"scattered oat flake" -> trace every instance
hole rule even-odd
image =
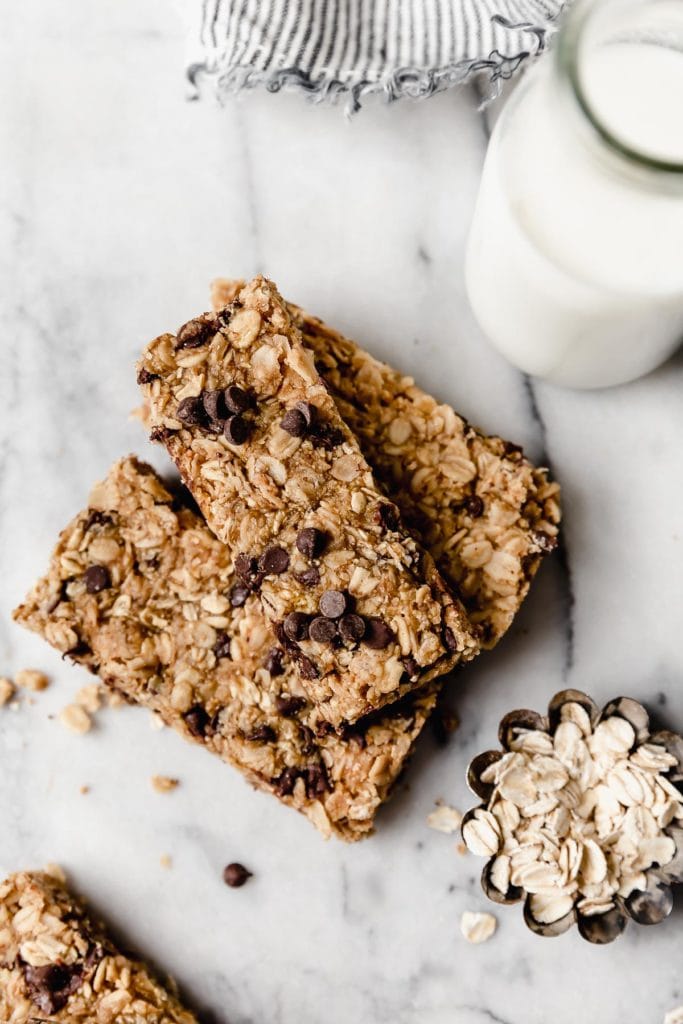
[[[161,793],[166,793],[172,791],[180,784],[178,779],[160,775],[154,775],[151,779],[152,785],[156,792]]]
[[[34,669],[22,669],[15,674],[14,681],[18,687],[37,692],[45,690],[49,684],[49,680],[46,674]]]
[[[101,693],[100,688],[96,683],[86,685],[79,690],[76,695],[76,703],[83,707],[90,714],[94,714],[101,708]]]
[[[667,1012],[664,1019],[664,1024],[683,1024],[683,1005],[681,1005]]]
[[[459,842],[455,848],[457,853],[464,856],[467,852],[467,847],[463,842]]]
[[[79,793],[82,795],[87,795],[90,791],[90,786],[88,785],[82,785],[79,789]]]
[[[59,720],[63,726],[72,732],[81,735],[86,733],[90,730],[92,723],[90,717],[84,708],[77,704],[69,704],[59,712]]]
[[[8,703],[12,697],[15,691],[14,685],[10,679],[6,677],[0,677],[0,707]]]
[[[462,914],[461,921],[461,932],[468,942],[472,944],[480,944],[490,939],[496,930],[497,926],[497,920],[492,914],[484,912],[478,912],[466,911]]]
[[[452,834],[458,830],[462,820],[462,816],[461,812],[454,808],[446,805],[439,806],[426,817],[427,825],[434,830],[447,834]]]
[[[159,714],[152,712],[150,716],[150,727],[155,731],[161,731],[165,726],[163,720]]]
[[[162,854],[159,859],[160,866],[164,869],[169,870],[172,866],[172,857],[168,854]]]

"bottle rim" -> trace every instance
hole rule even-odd
[[[591,103],[583,87],[580,70],[580,41],[598,8],[604,9],[605,0],[575,0],[559,30],[555,51],[557,65],[570,86],[573,97],[585,119],[595,134],[618,157],[644,170],[683,179],[683,161],[672,160],[661,158],[632,146],[613,132]],[[648,6],[651,0],[621,0],[620,6]]]

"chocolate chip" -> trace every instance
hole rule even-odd
[[[315,731],[318,738],[323,738],[334,732],[334,728],[330,722],[326,720],[321,720],[316,723]]]
[[[317,586],[320,582],[320,572],[316,565],[299,573],[295,577],[300,584],[306,587],[312,588]]]
[[[251,424],[240,414],[236,414],[226,420],[223,432],[228,442],[236,446],[240,446],[245,443],[251,433]]]
[[[395,531],[399,528],[399,516],[397,508],[394,505],[386,503],[380,503],[375,510],[374,519],[384,530]]]
[[[365,634],[366,626],[363,618],[359,615],[353,613],[342,616],[339,625],[339,631],[343,639],[350,642],[356,642],[361,640]]]
[[[331,787],[325,767],[321,764],[317,764],[306,768],[304,777],[306,792],[309,799],[320,797],[326,792],[331,791]]]
[[[477,495],[472,495],[465,500],[465,508],[468,514],[473,518],[479,518],[482,514],[484,510],[484,503],[481,497]]]
[[[284,652],[279,648],[272,648],[268,654],[264,666],[271,676],[280,676],[283,672],[283,666],[282,662]]]
[[[247,410],[252,403],[249,394],[237,385],[229,385],[223,392],[225,406],[230,413],[235,414],[241,413]]]
[[[313,527],[309,527],[301,530],[297,536],[296,541],[296,546],[300,553],[304,555],[307,559],[312,560],[319,557],[326,546],[327,538],[326,534],[322,531]]]
[[[337,590],[327,590],[321,596],[319,603],[319,608],[322,614],[328,618],[333,619],[340,618],[346,611],[348,607],[348,597],[344,592]]]
[[[70,996],[80,988],[83,980],[83,968],[80,964],[68,965],[58,963],[35,967],[22,962],[22,969],[29,996],[34,1005],[43,1012],[51,1014],[60,1012],[66,1005]]]
[[[159,379],[159,375],[148,371],[145,367],[141,367],[137,374],[137,383],[140,385],[148,384],[155,380]]]
[[[221,423],[228,417],[228,411],[224,399],[224,392],[219,389],[215,390],[209,390],[202,392],[201,396],[204,409],[211,420]]]
[[[283,621],[283,629],[288,639],[296,642],[304,640],[308,637],[309,616],[304,613],[295,611],[288,614]]]
[[[251,578],[256,575],[258,569],[257,560],[253,557],[243,552],[237,555],[234,564],[235,571],[240,578],[245,582],[250,582]]]
[[[303,416],[307,426],[310,426],[314,419],[315,407],[309,403],[304,401],[298,401],[294,407]]]
[[[302,655],[297,660],[300,673],[303,678],[310,681],[319,678],[320,673],[318,669],[311,659],[304,655]]]
[[[290,718],[297,714],[307,703],[305,698],[296,696],[289,696],[277,695],[275,702],[276,710],[283,718]]]
[[[219,633],[213,649],[215,655],[217,659],[230,658],[230,651],[231,639],[229,635],[223,632],[224,633]]]
[[[337,625],[332,619],[320,616],[313,619],[309,628],[309,633],[310,639],[320,643],[331,643],[335,638],[337,634]]]
[[[289,556],[285,548],[274,546],[265,550],[258,561],[258,569],[262,572],[271,575],[278,575],[286,572],[289,566]]]
[[[309,426],[304,415],[300,409],[294,408],[287,410],[282,419],[280,424],[283,430],[292,436],[299,438],[305,436],[309,428]]]
[[[211,722],[206,710],[200,705],[195,705],[183,715],[184,720],[191,734],[197,738],[204,738],[210,728]]]
[[[255,728],[247,737],[250,742],[261,743],[268,743],[275,742],[277,735],[274,729],[267,725],[266,723]]]
[[[282,797],[291,795],[294,789],[296,782],[299,777],[299,773],[297,769],[292,767],[286,767],[277,778],[272,780],[277,793]]]
[[[223,873],[223,880],[229,887],[236,888],[241,887],[247,882],[249,878],[253,876],[251,872],[240,863],[234,862],[225,867]]]
[[[237,584],[230,590],[230,602],[232,607],[236,608],[244,605],[249,595],[250,591],[248,587],[243,584]]]
[[[374,650],[383,650],[391,643],[394,638],[393,632],[387,624],[380,618],[374,617],[366,619],[366,629],[363,641],[368,647]]]
[[[99,565],[92,565],[86,569],[83,575],[86,591],[90,594],[96,594],[102,591],[110,588],[112,583],[110,571],[105,566]]]
[[[403,658],[403,664],[409,680],[416,680],[420,672],[420,667],[417,661],[413,657],[410,656]]]
[[[205,344],[217,331],[217,322],[214,314],[206,313],[186,323],[178,330],[176,337],[176,349],[195,348]]]
[[[455,635],[450,627],[445,626],[442,633],[444,645],[448,651],[453,652],[457,650],[458,644]]]
[[[201,397],[190,396],[183,399],[179,404],[176,413],[176,418],[187,425],[193,426],[198,425],[203,425],[207,422],[206,415]]]
[[[327,450],[332,450],[344,442],[344,436],[341,431],[324,423],[313,422],[309,428],[309,435],[314,445],[321,447]]]

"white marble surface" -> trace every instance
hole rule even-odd
[[[573,394],[526,382],[485,344],[468,311],[462,279],[463,248],[487,137],[473,91],[441,96],[421,106],[371,107],[349,125],[338,110],[311,107],[298,97],[256,94],[224,107],[186,102],[182,76],[184,27],[164,0],[72,0],[48,5],[5,4],[0,42],[0,304],[0,565],[1,569],[0,672],[35,664],[52,674],[53,687],[18,711],[0,711],[0,865],[7,870],[56,860],[129,940],[175,974],[188,998],[220,1024],[383,1024],[542,1024],[656,1022],[683,998],[680,904],[668,924],[649,931],[634,926],[611,948],[591,948],[574,933],[550,942],[526,931],[518,907],[498,911],[499,931],[486,946],[469,947],[459,933],[460,913],[486,907],[478,886],[479,860],[456,854],[453,839],[427,830],[424,819],[437,798],[469,806],[462,774],[471,755],[492,744],[501,713],[520,704],[539,708],[566,683],[587,688],[601,701],[622,692],[644,699],[682,729],[681,581],[683,357],[646,380],[605,394]],[[285,292],[402,367],[477,423],[525,444],[532,456],[549,460],[564,486],[566,571],[557,556],[546,565],[514,630],[496,652],[472,665],[452,693],[463,726],[443,752],[427,738],[372,840],[352,848],[322,841],[306,821],[247,787],[236,773],[166,731],[154,733],[144,710],[107,711],[84,739],[68,735],[53,717],[87,677],[11,624],[8,614],[45,563],[57,532],[117,456],[130,450],[151,454],[139,425],[126,419],[137,398],[132,363],[143,341],[205,307],[207,282],[217,273],[249,274],[260,269],[274,276]],[[249,864],[256,877],[239,892],[223,887],[220,869],[233,858]],[[177,774],[183,785],[170,796],[155,795],[148,780],[153,773]],[[158,865],[164,852],[174,858],[171,872]]]

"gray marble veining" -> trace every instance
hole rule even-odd
[[[681,685],[683,356],[636,384],[600,394],[563,392],[523,378],[486,345],[468,311],[462,275],[463,250],[486,142],[485,125],[472,90],[440,96],[422,105],[369,106],[355,121],[292,96],[254,94],[221,108],[187,102],[181,76],[184,29],[161,0],[120,0],[94,5],[75,0],[66,5],[6,5],[0,42],[0,272],[3,284],[0,306],[0,672],[35,664],[52,674],[53,687],[17,712],[0,711],[2,870],[57,860],[124,936],[176,976],[185,992],[219,1024],[342,1024],[542,1024],[660,1022],[666,1009],[683,1001],[680,967],[680,907],[667,924],[649,931],[635,926],[609,949],[591,948],[572,933],[551,943],[527,933],[517,908],[498,910],[498,933],[486,946],[468,947],[458,930],[462,910],[486,908],[478,884],[479,860],[456,853],[454,838],[431,832],[424,821],[437,798],[469,807],[463,772],[472,754],[493,744],[498,720],[512,706],[541,707],[564,684],[586,687],[601,701],[623,692],[644,700],[674,727],[683,728]],[[221,273],[248,275],[259,269],[275,277],[283,291],[417,378],[479,425],[523,443],[533,457],[549,461],[565,488],[564,548],[545,567],[515,627],[498,649],[458,675],[451,693],[463,725],[445,750],[425,735],[405,782],[380,819],[376,837],[353,848],[323,842],[305,822],[169,732],[150,730],[148,714],[133,708],[103,713],[91,735],[74,739],[53,717],[88,677],[11,624],[8,613],[45,564],[56,534],[117,456],[133,449],[163,465],[128,412],[139,402],[132,365],[143,341],[207,306],[207,281]],[[256,875],[241,891],[223,887],[220,869],[233,859],[244,861]],[[168,797],[154,794],[148,780],[154,772],[176,775],[182,786]],[[170,872],[158,864],[162,853],[174,858]]]

